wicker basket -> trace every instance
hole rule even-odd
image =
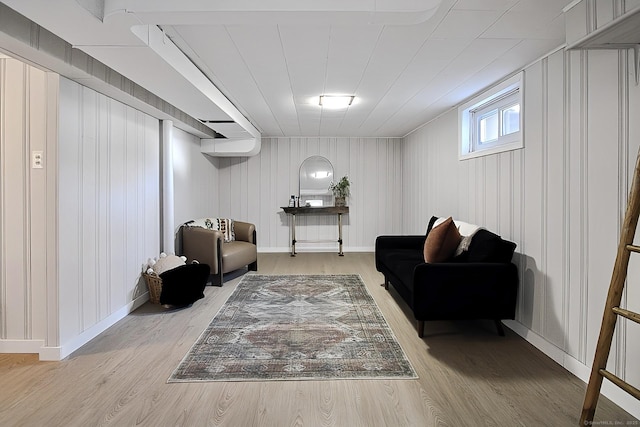
[[[150,302],[154,304],[160,304],[160,297],[162,290],[162,279],[158,275],[154,274],[142,273],[145,279],[148,286]]]

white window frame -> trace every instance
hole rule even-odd
[[[459,160],[473,158],[523,148],[524,144],[523,119],[524,115],[523,100],[523,72],[521,72],[475,97],[458,108],[459,150]],[[479,119],[484,116],[497,109],[499,134],[499,138],[483,144],[479,143]],[[502,111],[516,104],[520,105],[519,120],[519,131],[505,135],[501,135],[502,123]]]

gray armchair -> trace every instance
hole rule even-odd
[[[257,245],[255,224],[239,221],[234,221],[235,241],[224,242],[223,233],[217,230],[212,230],[200,227],[189,227],[187,223],[181,227],[182,241],[182,251],[188,262],[195,260],[199,262],[208,264],[214,278],[212,284],[222,287],[224,274],[247,266],[249,271],[257,271]]]

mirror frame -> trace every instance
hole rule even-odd
[[[333,195],[329,189],[329,185],[334,178],[334,169],[332,163],[325,157],[319,155],[315,155],[307,158],[302,162],[299,168],[299,182],[298,195],[301,201],[304,196],[312,196],[325,197]],[[322,170],[328,172],[326,177],[321,178],[320,185],[316,186],[316,188],[303,188],[303,182],[310,179],[309,175],[314,172],[318,168],[304,169],[305,165],[309,165],[313,163],[323,163],[326,167]],[[304,190],[311,190],[309,191],[302,191]]]

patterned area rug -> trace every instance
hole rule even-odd
[[[269,275],[247,274],[170,377],[168,382],[296,380],[359,379],[398,379],[417,378],[415,372],[359,275]]]

